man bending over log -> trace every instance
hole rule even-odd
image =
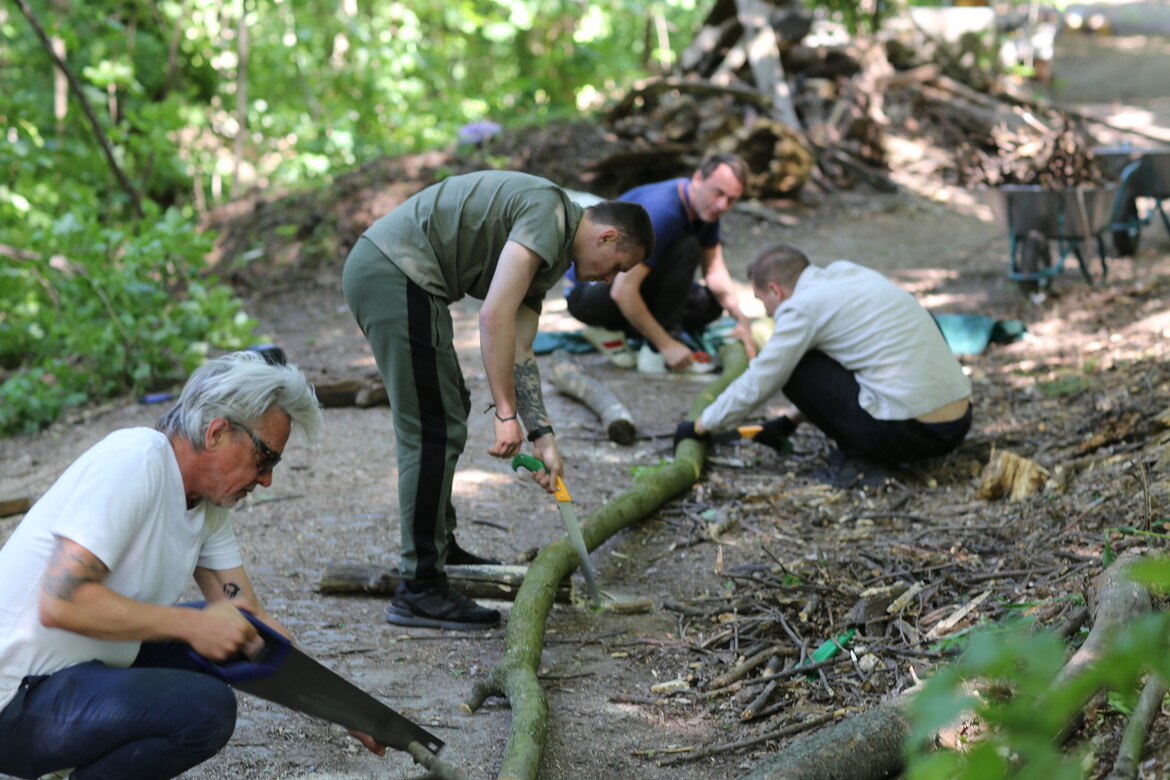
[[[813,266],[798,248],[779,243],[763,250],[750,265],[747,273],[755,294],[774,321],[774,332],[748,367],[695,421],[679,423],[674,442],[735,429],[755,409],[781,391],[799,412],[769,420],[755,440],[780,449],[800,421],[809,420],[836,443],[829,467],[813,475],[834,486],[879,485],[892,476],[897,464],[939,456],[954,450],[965,438],[972,420],[971,385],[929,313],[911,295],[877,272],[842,259],[823,267]]]
[[[579,279],[607,281],[641,262],[653,249],[655,235],[643,206],[607,200],[584,209],[552,182],[517,171],[485,171],[450,177],[423,190],[374,223],[356,243],[344,266],[343,287],[347,302],[372,349],[389,396],[395,428],[401,541],[400,582],[386,617],[396,625],[460,630],[492,628],[500,616],[449,587],[444,566],[493,562],[463,550],[455,541],[456,513],[450,497],[455,469],[466,443],[471,400],[456,356],[450,304],[468,295],[483,301],[479,316],[480,348],[494,407],[494,444],[488,451],[492,456],[509,459],[519,452],[526,436],[547,468],[533,476],[551,493],[564,465],[542,397],[533,348],[543,297],[572,264]]]

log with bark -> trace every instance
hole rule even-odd
[[[30,497],[19,497],[8,499],[0,499],[0,517],[5,517],[17,514],[22,514],[28,511],[32,504]]]
[[[528,567],[515,565],[460,565],[446,567],[445,571],[451,583],[461,592],[474,599],[492,599],[511,600],[515,598],[525,578]],[[332,564],[323,572],[318,584],[319,592],[325,594],[350,594],[392,596],[401,580],[398,569],[375,564],[343,562]],[[572,599],[572,582],[567,578],[557,583],[554,593],[556,603],[570,603]]]
[[[609,439],[619,444],[630,445],[636,439],[637,428],[627,407],[604,383],[581,372],[569,354],[563,350],[555,350],[551,358],[551,380],[559,392],[584,404],[599,417]]]
[[[548,728],[548,704],[536,674],[543,647],[544,629],[557,583],[579,566],[578,556],[565,538],[543,549],[532,563],[512,607],[503,658],[485,679],[477,683],[462,707],[472,713],[493,696],[507,697],[513,711],[512,724],[498,776],[502,779],[533,780],[538,774]],[[616,533],[649,515],[664,503],[689,488],[699,478],[706,456],[706,443],[686,439],[676,449],[674,462],[640,478],[632,488],[583,518],[582,533],[588,550],[593,550]],[[692,420],[747,366],[746,354],[741,344],[728,345],[720,352],[725,370],[719,379],[705,387],[691,407]]]

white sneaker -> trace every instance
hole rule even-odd
[[[635,367],[636,361],[635,355],[629,347],[624,333],[593,326],[586,326],[582,332],[583,337],[600,352],[606,356],[610,363],[619,368],[627,369]]]
[[[68,769],[59,770],[44,775],[39,778],[39,780],[67,780],[72,774],[74,771],[73,767]]]
[[[637,369],[639,372],[652,374],[663,374],[667,372],[667,368],[664,357],[657,351],[653,350],[649,343],[644,343],[639,351],[637,355]]]
[[[687,368],[681,369],[668,369],[664,358],[660,352],[654,351],[646,342],[639,351],[637,357],[637,370],[642,373],[655,374],[673,373],[678,374],[706,374],[715,370],[715,365],[703,352],[706,362],[699,359],[700,353],[696,353],[695,358]]]
[[[706,353],[695,353],[695,358],[689,366],[685,369],[680,370],[680,373],[705,374],[713,372],[716,368],[715,364]],[[702,354],[702,360],[699,359]]]

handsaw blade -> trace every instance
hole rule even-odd
[[[265,645],[250,659],[240,657],[219,664],[189,649],[189,655],[200,667],[239,690],[368,735],[382,744],[407,752],[410,744],[415,741],[437,755],[445,743],[350,682],[292,646],[290,640],[248,612],[240,611],[255,626]]]
[[[272,675],[234,684],[237,689],[287,707],[369,735],[379,742],[402,751],[407,751],[409,743],[418,742],[436,755],[445,743],[372,696],[295,648],[290,648],[283,661]]]
[[[600,606],[600,596],[596,583],[592,566],[579,524],[571,502],[571,498],[561,477],[557,475],[555,483],[555,495],[561,518],[570,542],[577,553],[590,593],[594,606]],[[533,456],[521,453],[514,456],[512,462],[513,471],[522,467],[534,473],[546,468],[544,462]]]
[[[596,583],[591,561],[585,543],[571,500],[562,480],[558,476],[557,481],[557,505],[570,542],[576,551],[580,560],[582,572],[585,578],[594,606],[600,606],[600,595]]]

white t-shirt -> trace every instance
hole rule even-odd
[[[73,632],[41,626],[39,615],[41,581],[58,536],[70,539],[95,554],[111,570],[103,584],[123,596],[152,604],[173,605],[180,599],[197,566],[219,571],[241,566],[242,560],[227,510],[202,503],[188,511],[181,474],[172,447],[164,434],[150,428],[132,428],[113,432],[77,459],[32,508],[0,551],[0,710],[11,700],[24,676],[48,674],[95,658],[115,667],[129,667],[139,651],[141,642],[93,639]]]
[[[792,294],[774,312],[775,331],[741,376],[737,377],[701,415],[702,426],[713,432],[728,430],[742,423],[752,411],[783,389],[799,361],[809,350],[819,350],[854,373],[860,389],[858,405],[877,420],[910,420],[971,395],[971,385],[933,318],[910,294],[878,272],[842,259],[824,267],[809,265],[798,278]]]

